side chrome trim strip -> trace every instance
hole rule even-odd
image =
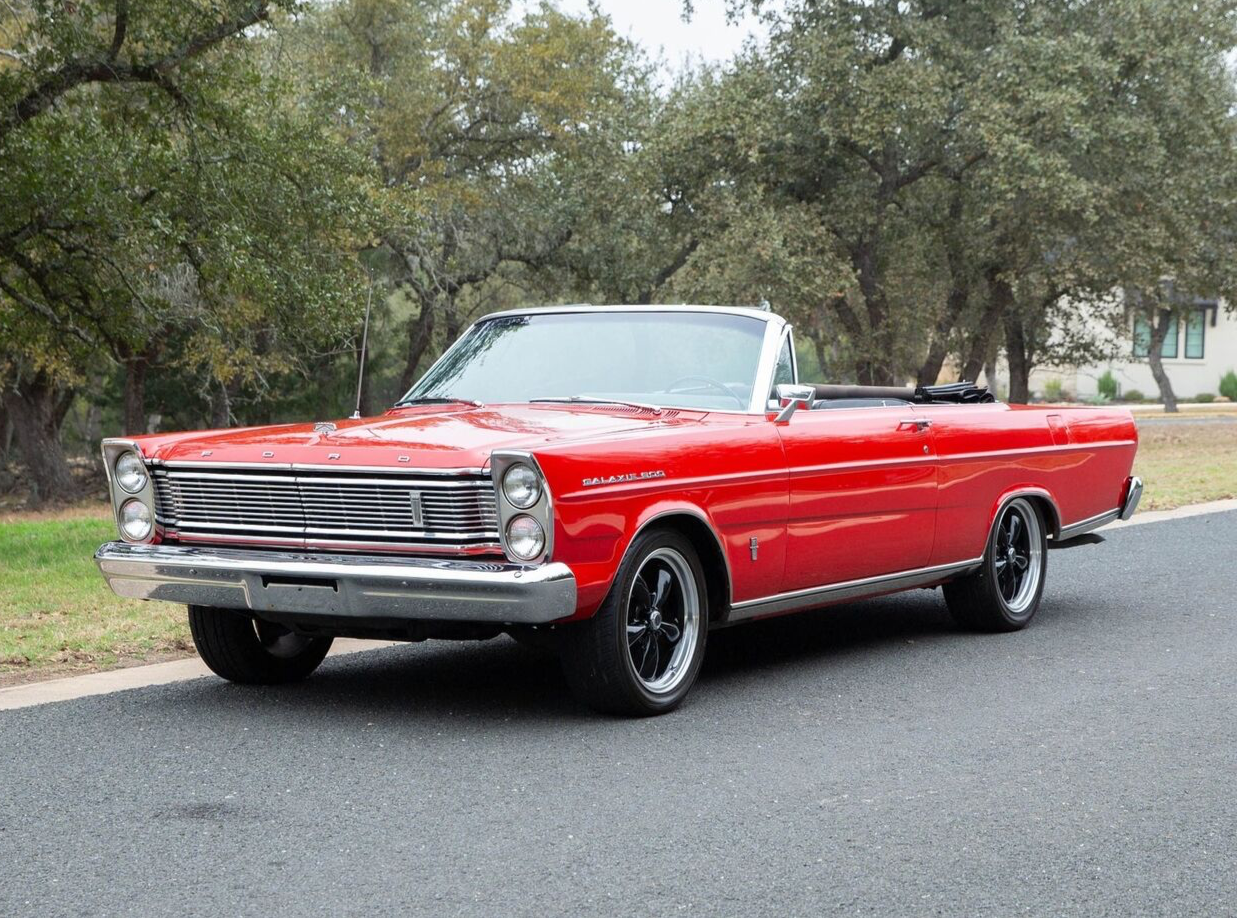
[[[1060,533],[1055,541],[1063,541],[1096,529],[1115,521],[1120,517],[1121,508],[1117,508],[1061,528]]]
[[[966,561],[911,570],[805,589],[732,604],[727,622],[731,623],[764,616],[810,608],[818,605],[911,588],[936,582],[945,578],[969,572],[979,567],[983,561],[981,557]]]

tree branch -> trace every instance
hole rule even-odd
[[[128,0],[117,0],[116,4],[115,23],[113,39],[108,55],[108,61],[115,61],[125,40],[128,21]]]
[[[39,116],[66,93],[79,86],[92,83],[147,83],[157,85],[183,105],[184,98],[169,78],[169,73],[187,61],[203,53],[228,38],[269,17],[269,0],[255,0],[241,15],[225,21],[185,42],[175,50],[151,62],[122,64],[115,60],[127,30],[127,5],[125,0],[119,0],[117,8],[117,24],[112,46],[116,53],[104,59],[82,58],[68,61],[47,75],[9,109],[0,114],[0,141],[12,130]]]

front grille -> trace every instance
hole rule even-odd
[[[451,547],[498,546],[498,521],[493,484],[487,475],[388,474],[384,472],[280,469],[233,469],[205,466],[183,467],[155,466],[152,470],[156,494],[156,518],[171,536],[188,540],[255,539],[283,543]]]

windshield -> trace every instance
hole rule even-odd
[[[490,403],[509,403],[561,398],[608,399],[665,406],[738,411],[748,410],[761,352],[766,323],[754,317],[716,313],[598,312],[501,317],[481,322],[461,340],[410,391],[400,403],[453,399]]]

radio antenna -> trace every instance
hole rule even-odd
[[[369,280],[362,340],[358,371],[358,378],[354,413],[351,415],[351,419],[361,419],[361,413],[362,391],[367,353],[368,330],[370,322],[372,299],[373,281],[371,273]]]

